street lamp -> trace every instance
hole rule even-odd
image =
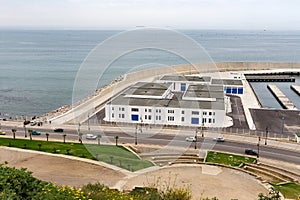
[[[266,127],[266,132],[265,145],[267,145],[267,141],[268,133],[268,127]]]
[[[260,141],[261,139],[259,135],[258,140],[258,144],[257,145],[258,151],[257,158],[259,158],[259,153]]]
[[[135,145],[137,145],[137,133],[138,125],[136,124],[135,137]]]
[[[283,136],[284,132],[284,122],[285,118],[283,116],[282,118],[282,126],[281,133]]]
[[[194,141],[195,145],[194,148],[197,149],[197,135],[198,131],[196,127],[195,138],[195,143]]]

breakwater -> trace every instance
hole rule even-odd
[[[285,96],[279,88],[275,85],[270,84],[270,85],[267,86],[268,88],[276,99],[284,109],[294,110],[296,109],[294,104]]]

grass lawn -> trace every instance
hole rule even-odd
[[[272,184],[273,187],[278,190],[283,194],[285,198],[290,199],[298,199],[298,198],[300,195],[300,186],[299,184],[291,183],[288,183],[284,184],[276,185],[278,184]]]
[[[242,163],[253,163],[256,159],[251,157],[241,156],[230,154],[217,152],[209,151],[206,158],[205,162],[208,162],[222,164],[232,166],[238,166]]]
[[[70,155],[78,157],[86,158],[90,159],[97,160],[93,155],[98,154],[98,160],[120,167],[120,161],[121,163],[121,167],[128,170],[128,165],[130,165],[130,170],[134,171],[152,166],[154,165],[150,161],[142,160],[122,146],[108,145],[101,145],[87,144],[85,145],[77,143],[70,143],[56,142],[48,141],[50,142],[42,141],[30,140],[18,139],[0,138],[0,146],[6,146],[27,149],[41,151],[51,153]],[[113,161],[111,164],[111,156]]]

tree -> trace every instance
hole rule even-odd
[[[118,142],[119,136],[115,136],[116,144],[116,146],[118,146]]]
[[[100,145],[100,141],[102,136],[99,134],[98,136],[97,134],[98,145]]]
[[[17,130],[14,128],[12,130],[13,135],[13,139],[15,139],[16,133]]]
[[[46,133],[46,140],[48,143],[49,137],[49,133]]]
[[[65,143],[65,140],[67,135],[65,134],[63,134],[63,143]]]
[[[263,195],[261,192],[258,196],[258,200],[280,200],[281,198],[279,192],[279,191],[272,187],[271,189],[270,187],[269,194],[267,195]]]
[[[28,130],[28,135],[29,133],[30,140],[32,140],[32,133],[33,131],[32,130]]]

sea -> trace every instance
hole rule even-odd
[[[44,114],[65,105],[71,104],[74,84],[80,67],[92,50],[106,40],[122,32],[122,30],[0,30],[0,117],[31,116]],[[200,44],[214,62],[300,62],[300,31],[243,30],[176,30],[180,33],[191,38]],[[147,49],[142,51],[138,55],[125,57],[110,71],[106,71],[102,78],[97,85],[97,89],[107,84],[124,73],[132,71],[132,66],[153,65],[173,65],[186,63],[182,59]],[[260,86],[265,84],[255,83],[254,87],[264,107],[277,108],[281,108],[273,97]],[[289,89],[290,83],[278,83],[283,92],[295,103],[296,107],[300,109],[300,97]],[[299,76],[295,84],[299,85],[300,81]]]

